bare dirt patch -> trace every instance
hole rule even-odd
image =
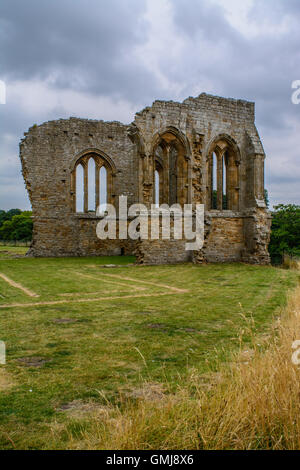
[[[152,323],[147,325],[147,328],[153,329],[157,329],[163,331],[183,331],[189,333],[203,334],[205,333],[201,331],[193,328],[175,328],[171,326],[159,323]]]
[[[51,361],[50,359],[46,359],[42,357],[34,356],[36,357],[28,357],[18,358],[18,362],[27,367],[41,367],[45,365],[47,363]]]
[[[159,401],[165,398],[166,397],[164,385],[160,383],[146,383],[140,388],[135,388],[125,394],[129,397],[136,399],[142,399],[148,401]]]
[[[147,328],[154,329],[158,329],[162,331],[168,331],[169,329],[169,327],[163,324],[157,323],[152,323],[147,325]]]
[[[53,323],[62,324],[75,323],[79,320],[76,319],[64,318],[57,318],[52,320]]]
[[[66,412],[69,417],[76,418],[83,418],[88,415],[94,415],[106,417],[108,416],[111,410],[108,406],[102,405],[96,402],[91,401],[85,402],[79,399],[68,403],[63,404],[55,410],[61,412]]]
[[[178,328],[178,331],[183,331],[189,333],[204,334],[206,333],[204,332],[203,331],[192,328],[188,328],[190,327],[186,328]]]

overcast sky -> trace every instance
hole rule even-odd
[[[271,203],[300,203],[300,169],[299,164],[300,106],[291,103],[291,83],[300,78],[300,0],[0,0],[0,80],[5,81],[7,89],[7,104],[0,104],[0,209],[20,208],[29,209],[30,205],[24,186],[18,154],[18,144],[23,134],[32,124],[72,116],[109,120],[118,120],[129,124],[134,118],[134,114],[157,99],[180,100],[205,92],[228,97],[247,99],[256,102],[256,122],[267,155],[266,168],[266,183]]]

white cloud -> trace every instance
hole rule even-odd
[[[249,39],[257,37],[261,35],[269,36],[287,33],[290,29],[293,23],[293,19],[291,16],[283,15],[277,19],[278,21],[274,22],[274,17],[271,17],[267,14],[261,14],[260,16],[261,9],[257,10],[257,2],[254,0],[213,0],[211,1],[219,6],[219,7],[224,9],[225,17],[231,25],[243,35]],[[269,2],[265,13],[269,13],[272,8],[272,2]],[[253,10],[256,11],[257,14],[253,14]],[[264,5],[269,1],[265,0]]]
[[[8,87],[8,99],[10,104],[19,108],[20,112],[26,112],[35,123],[39,115],[44,119],[50,119],[54,114],[56,119],[61,112],[61,117],[70,116],[76,116],[84,118],[111,120],[119,120],[123,122],[130,122],[134,119],[135,108],[133,104],[123,99],[119,99],[108,96],[95,95],[85,92],[76,91],[71,89],[54,89],[48,81],[35,80],[31,81],[19,81],[11,82]]]

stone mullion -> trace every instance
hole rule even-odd
[[[177,175],[177,186],[176,190],[177,190],[176,202],[182,205],[182,204],[184,197],[184,186],[183,182],[184,178],[183,176],[184,170],[182,156],[180,152],[178,152],[177,157],[176,163]]]
[[[148,175],[147,179],[150,184],[149,187],[150,191],[149,192],[149,202],[150,206],[153,202],[154,204],[154,189],[153,180],[155,168],[154,161],[154,155],[152,154],[148,156]]]
[[[110,169],[106,167],[107,173],[106,172],[107,180],[107,202],[108,204],[112,204],[113,202],[113,177],[112,173]]]
[[[231,179],[231,172],[230,167],[231,165],[230,160],[230,156],[231,155],[227,154],[227,166],[226,163],[226,159],[225,162],[226,180],[226,195],[227,205],[227,209],[228,211],[231,207],[230,197],[231,189],[230,185]]]
[[[163,168],[160,167],[159,172],[159,204],[160,206],[163,202],[163,197],[164,183]]]
[[[72,211],[75,212],[76,212],[76,189],[77,191],[76,184],[76,179],[77,165],[71,175],[71,187],[72,203],[71,201],[72,207]]]
[[[234,206],[234,199],[235,183],[234,185],[235,179],[235,171],[233,159],[233,156],[230,154],[228,158],[228,164],[227,179],[226,184],[227,182],[227,209],[232,210],[234,209],[233,204]]]
[[[211,210],[213,206],[212,202],[213,200],[213,156],[214,155],[210,154],[207,160],[206,165],[206,171],[207,187],[207,191],[206,198],[207,196],[206,205],[206,210]]]
[[[153,187],[152,196],[152,203],[155,204],[156,200],[156,188],[155,177],[155,173],[157,169],[157,165],[156,162],[155,157],[153,154],[153,158],[152,175],[152,189]]]
[[[97,209],[100,204],[100,170],[102,165],[101,165],[97,162],[96,161],[95,174],[95,207],[97,212]]]
[[[145,154],[141,154],[139,160],[139,202],[142,203],[144,202],[144,193],[143,189],[144,187],[146,166],[145,164],[146,158]]]
[[[189,184],[190,180],[189,175],[189,161],[188,157],[184,155],[183,159],[184,163],[184,204],[190,203],[189,202]]]
[[[181,205],[183,206],[186,202],[186,167],[185,163],[186,163],[183,157],[182,158],[182,179],[181,183],[182,189],[182,196]]]

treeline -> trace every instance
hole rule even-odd
[[[29,211],[22,211],[19,209],[12,209],[8,211],[0,210],[0,240],[9,241],[30,241],[32,238],[33,223],[31,217],[33,212]]]
[[[276,206],[272,212],[272,225],[271,238],[269,248],[269,252],[273,263],[281,263],[284,255],[286,254],[292,257],[300,258],[300,205],[289,204],[287,205],[281,204]]]

